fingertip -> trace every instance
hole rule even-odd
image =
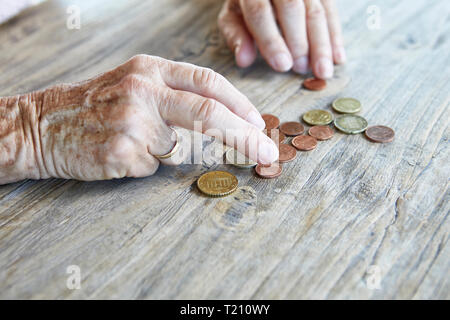
[[[256,57],[256,50],[253,44],[252,44],[245,42],[243,43],[238,45],[235,49],[235,54],[236,62],[239,67],[245,68],[250,66],[255,61]]]
[[[307,74],[309,71],[309,61],[308,56],[303,56],[298,58],[294,61],[293,70],[296,72],[300,74]]]
[[[261,116],[258,112],[254,111],[251,111],[247,117],[247,122],[249,122],[253,124],[258,128],[262,131],[265,127],[265,123]]]
[[[334,69],[333,63],[332,62],[330,58],[326,57],[320,57],[316,62],[314,66],[314,73],[317,78],[324,79],[324,80],[329,79],[333,77]]]
[[[273,69],[279,72],[286,72],[290,70],[293,66],[293,60],[290,54],[288,54],[284,52],[281,52],[276,54],[271,58],[269,59],[269,63]]]
[[[274,142],[270,139],[268,139],[268,141],[263,142],[260,146],[258,151],[258,163],[265,165],[268,165],[273,163],[278,160],[279,156],[279,152],[278,148]]]
[[[333,52],[334,52],[334,60],[336,64],[344,64],[347,60],[346,52],[344,48],[345,47],[339,46],[341,47],[337,47]]]

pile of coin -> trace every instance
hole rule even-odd
[[[269,166],[257,164],[255,170],[258,176],[267,179],[277,178],[281,175],[283,170],[282,163],[286,163],[294,160],[297,156],[297,151],[309,151],[314,150],[317,146],[319,141],[324,141],[332,138],[335,132],[327,125],[332,122],[333,118],[329,112],[321,110],[314,110],[303,115],[303,120],[308,124],[312,126],[305,135],[305,126],[299,122],[293,121],[282,123],[276,116],[269,114],[262,114],[263,119],[266,123],[265,133],[279,146],[279,161]],[[290,144],[286,142],[289,137],[291,139]],[[230,150],[229,153],[234,152]]]
[[[369,127],[366,119],[356,114],[361,111],[361,103],[355,98],[339,98],[332,102],[332,109],[341,115],[334,118],[331,112],[317,109],[306,112],[302,117],[303,121],[312,127],[305,133],[305,128],[302,123],[294,121],[281,123],[279,118],[270,114],[263,114],[262,117],[266,124],[265,133],[279,146],[279,161],[269,165],[262,165],[250,160],[234,149],[227,150],[226,157],[227,163],[242,168],[255,168],[256,174],[262,178],[271,179],[278,177],[282,174],[283,170],[282,164],[295,160],[297,156],[297,151],[310,151],[315,149],[320,141],[330,140],[334,135],[334,131],[329,125],[333,123],[337,129],[347,134],[358,134],[364,132],[366,137],[373,142],[384,143],[393,142],[395,135],[395,131],[386,126],[378,125]],[[203,193],[214,197],[228,195],[237,189],[237,178],[232,174],[222,171],[214,171],[203,175],[197,182],[198,187]],[[313,78],[305,80],[303,84],[305,88],[315,91],[322,90],[326,87],[326,81]],[[290,144],[285,142],[291,138]]]

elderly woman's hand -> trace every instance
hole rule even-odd
[[[151,175],[157,170],[159,163],[158,157],[171,151],[175,144],[172,125],[194,130],[194,121],[201,121],[203,133],[215,129],[216,135],[226,137],[225,142],[231,146],[237,146],[238,150],[248,154],[248,144],[256,142],[257,152],[249,155],[252,159],[265,164],[271,163],[278,158],[278,149],[271,139],[263,134],[264,122],[259,113],[249,100],[223,77],[211,70],[184,63],[178,63],[155,57],[142,55],[134,57],[121,66],[94,79],[71,85],[56,86],[43,91],[23,96],[0,99],[0,184],[27,178],[36,179],[54,177],[83,180],[95,180],[128,177],[142,177]],[[161,161],[167,164],[177,164],[182,158],[176,157]]]
[[[255,43],[265,59],[274,70],[284,72],[292,69],[297,72],[304,74],[311,68],[316,77],[324,79],[331,78],[334,71],[333,62],[337,64],[344,63],[346,58],[342,37],[338,13],[334,0],[226,0],[219,17],[219,27],[224,35],[229,46],[233,51],[236,57],[237,64],[242,67],[246,67],[252,64],[256,57]]]

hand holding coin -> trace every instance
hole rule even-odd
[[[133,58],[113,70],[85,82],[57,86],[23,96],[0,98],[0,112],[12,111],[11,118],[17,127],[27,126],[28,131],[3,132],[0,125],[0,135],[20,134],[28,136],[15,137],[15,141],[27,141],[31,143],[11,147],[11,150],[22,150],[21,159],[3,166],[0,158],[0,184],[28,178],[39,179],[52,177],[82,180],[97,180],[128,177],[141,177],[152,175],[161,163],[172,165],[179,164],[184,158],[176,156],[181,152],[178,143],[178,136],[174,133],[173,126],[194,130],[196,122],[201,122],[201,132],[220,137],[229,145],[260,163],[269,164],[278,159],[278,149],[274,142],[261,131],[266,126],[258,111],[247,98],[222,76],[209,69],[199,67],[189,64],[170,61],[157,57],[141,55]],[[247,145],[251,142],[256,148],[256,154],[248,155]],[[19,117],[14,117],[16,109],[25,112]]]

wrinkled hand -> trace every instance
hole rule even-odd
[[[344,63],[346,59],[338,13],[334,0],[226,0],[219,16],[219,27],[226,39],[229,47],[233,50],[237,63],[241,67],[247,67],[255,61],[257,54],[255,44],[269,65],[276,71],[285,72],[292,68],[296,72],[304,74],[311,68],[316,77],[324,79],[332,78],[334,70],[333,62],[337,64]]]
[[[249,100],[223,77],[211,70],[184,63],[178,63],[156,57],[141,55],[133,58],[121,66],[94,79],[82,83],[54,87],[44,91],[40,112],[39,135],[37,150],[38,158],[41,154],[41,178],[49,177],[72,178],[80,180],[95,180],[128,177],[141,177],[152,175],[157,169],[160,162],[155,156],[167,154],[174,147],[175,139],[171,125],[193,130],[195,121],[202,121],[202,132],[215,129],[219,136],[226,137],[225,142],[231,146],[237,145],[239,151],[246,153],[245,147],[251,140],[258,141],[257,157],[249,155],[252,159],[265,164],[271,163],[278,158],[278,149],[271,139],[263,134],[264,122],[259,113]],[[170,165],[178,164],[181,158],[178,157],[160,161]],[[225,134],[228,129],[235,129],[237,133]]]

